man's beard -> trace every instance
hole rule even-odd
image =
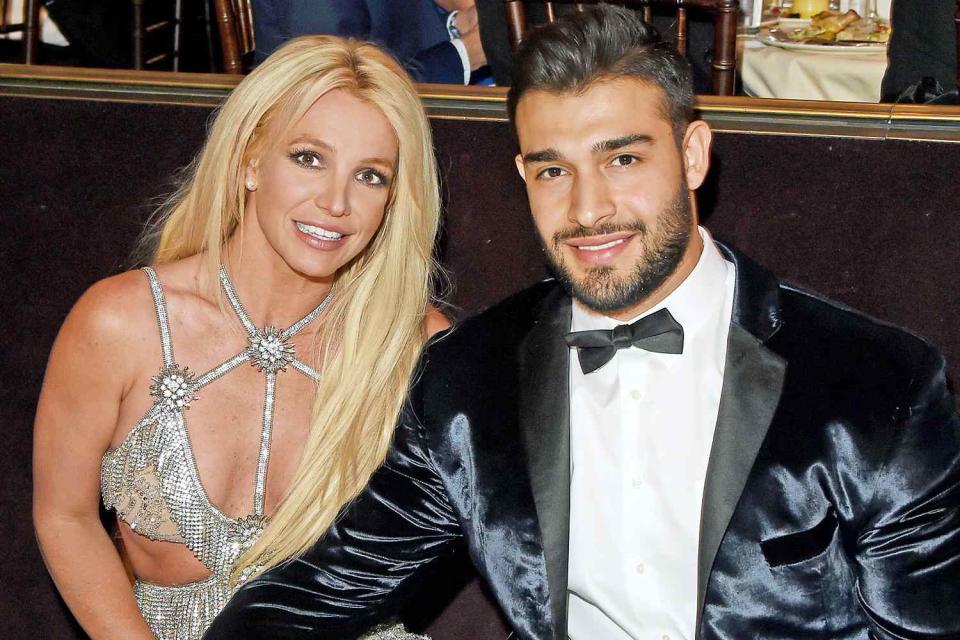
[[[656,234],[651,234],[644,223],[638,220],[625,225],[605,224],[589,228],[579,227],[558,232],[552,237],[552,246],[545,247],[552,271],[569,295],[591,309],[602,312],[615,312],[638,304],[664,283],[675,271],[683,257],[689,242],[692,224],[692,212],[685,179],[682,178],[679,188],[673,199],[659,214]],[[569,239],[617,233],[625,231],[635,232],[634,241],[639,240],[643,246],[643,254],[630,273],[619,275],[614,267],[600,266],[591,268],[577,281],[563,262],[560,244]]]

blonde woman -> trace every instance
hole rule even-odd
[[[328,528],[341,506],[355,496],[384,458],[413,367],[426,337],[447,324],[430,306],[433,245],[438,226],[438,192],[429,126],[411,81],[393,59],[371,44],[315,35],[290,41],[241,83],[220,110],[189,178],[160,219],[152,267],[102,280],[84,294],[65,321],[52,352],[37,413],[35,432],[35,526],[45,561],[63,597],[86,632],[93,638],[199,638],[239,582],[306,549]],[[99,499],[116,513],[120,535],[137,583],[131,588],[123,563],[97,517]]]

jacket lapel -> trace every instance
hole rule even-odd
[[[734,307],[728,339],[723,384],[716,427],[706,475],[702,507],[698,564],[698,595],[697,620],[698,638],[706,593],[713,564],[721,542],[777,408],[786,370],[786,361],[764,345],[781,327],[779,300],[779,282],[769,273],[742,255],[718,243],[726,258],[734,263],[737,271]]]
[[[529,473],[542,539],[553,628],[557,639],[566,639],[566,618],[570,484],[569,391],[569,350],[562,337],[569,331],[571,316],[571,302],[558,285],[545,299],[536,322],[521,344],[519,351],[520,389],[519,422],[523,435]]]

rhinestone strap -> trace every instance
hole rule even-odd
[[[332,297],[332,291],[324,299],[320,304],[298,321],[280,333],[284,339],[289,339],[298,333],[307,325],[319,316],[325,309],[328,305]]]
[[[218,379],[244,362],[248,359],[246,352],[242,352],[217,367],[198,377],[195,383],[198,388],[206,385]]]
[[[278,331],[272,327],[258,328],[251,320],[248,313],[240,300],[225,268],[221,265],[219,272],[220,282],[230,304],[249,336],[250,347],[234,359],[240,358],[233,367],[245,358],[266,374],[266,387],[259,455],[255,482],[253,515],[257,518],[263,518],[266,481],[271,445],[277,372],[285,370],[288,363],[302,373],[316,380],[320,376],[313,368],[296,358],[293,347],[288,340],[321,314],[329,303],[331,295],[327,295],[320,304],[298,321],[283,331]],[[201,381],[206,381],[207,375],[201,377]],[[233,360],[221,367],[233,364]]]
[[[163,293],[157,276],[154,270],[150,267],[142,267],[149,280],[160,332],[164,366],[171,367],[175,363],[172,342],[170,335],[167,312]]]
[[[302,373],[315,381],[319,381],[320,375],[315,369],[295,357],[291,362],[290,365]]]
[[[219,275],[221,285],[231,306],[243,325],[248,335],[252,336],[256,334],[257,328],[250,318],[246,310],[240,301],[224,267],[220,266]]]
[[[221,285],[231,306],[243,325],[249,336],[253,337],[259,330],[250,318],[248,313],[239,298],[225,268],[221,265],[219,273]],[[332,298],[332,292],[323,299],[320,304],[295,323],[280,333],[284,340],[291,338],[322,313]]]
[[[260,448],[254,491],[254,515],[261,517],[264,512],[264,499],[267,469],[269,461],[272,432],[276,382],[276,372],[266,372],[266,387]]]

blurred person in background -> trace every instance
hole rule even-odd
[[[881,93],[881,102],[940,103],[957,103],[957,37],[954,16],[957,6],[954,0],[894,0],[891,9],[892,32],[888,50],[888,67],[883,79]]]
[[[471,73],[486,64],[474,0],[289,0],[253,0],[254,21],[257,62],[261,61],[286,40],[303,34],[328,34],[372,40],[386,48],[399,60],[416,81],[455,84],[469,84]]]

